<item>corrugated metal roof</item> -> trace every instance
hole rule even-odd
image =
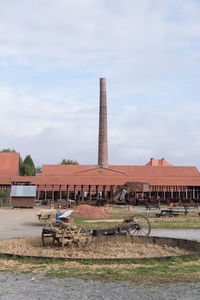
[[[36,197],[36,186],[33,185],[29,186],[16,185],[12,185],[11,188],[11,197]]]

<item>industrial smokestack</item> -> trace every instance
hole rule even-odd
[[[98,154],[98,165],[101,167],[108,168],[108,151],[107,132],[107,108],[106,89],[106,79],[104,78],[100,78],[100,97],[99,116],[99,135]]]

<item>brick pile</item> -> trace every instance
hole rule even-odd
[[[109,216],[108,211],[110,211],[110,208],[102,207],[95,207],[90,205],[82,204],[84,205],[80,205],[73,207],[74,213],[73,211],[72,216],[82,216],[92,218],[101,218]]]

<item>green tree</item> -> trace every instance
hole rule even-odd
[[[38,174],[39,173],[43,172],[42,171],[41,167],[36,167],[35,169],[34,163],[30,155],[27,155],[23,162],[23,160],[21,156],[19,158],[19,175],[22,176],[35,176],[37,171]],[[15,149],[5,148],[0,151],[0,153],[16,153],[16,151]]]
[[[21,174],[19,175],[24,176],[34,176],[36,175],[36,171],[34,163],[30,155],[27,155],[24,160],[21,167]]]
[[[2,153],[15,153],[17,152],[13,149],[7,148],[8,149],[4,149],[0,151]]]
[[[5,206],[9,206],[10,202],[10,188],[6,188],[5,190],[0,190],[0,200],[2,200],[2,205]]]
[[[61,163],[59,164],[66,165],[78,165],[80,164],[76,161],[69,159],[62,159]]]
[[[22,170],[23,166],[23,160],[21,156],[19,158],[19,175],[22,176],[23,176],[22,172],[23,174],[23,168]]]
[[[36,173],[42,173],[42,167],[41,166],[37,166],[35,169]]]

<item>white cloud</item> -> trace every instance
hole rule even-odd
[[[97,115],[97,111],[95,112],[97,105],[92,107],[88,103],[80,102],[75,99],[65,99],[60,103],[57,101],[49,101],[51,98],[44,102],[41,96],[35,97],[19,91],[0,87],[0,99],[2,99],[1,112],[2,114],[0,122],[0,133],[7,132],[12,135],[15,135],[17,129],[18,136],[34,136],[41,133],[45,128],[52,127],[61,131],[65,131],[68,124],[70,124],[75,127],[79,124],[83,124],[86,120],[94,122],[94,120]],[[86,123],[84,127],[89,127]]]
[[[22,91],[9,89],[4,87],[0,87],[1,110],[0,129],[0,135],[3,141],[2,148],[12,147],[10,145],[18,151],[22,152],[22,156],[26,156],[25,148],[28,153],[37,153],[37,149],[41,149],[41,157],[38,153],[36,160],[41,164],[45,161],[48,162],[48,156],[53,164],[52,156],[57,161],[57,153],[61,153],[64,157],[68,152],[73,153],[73,148],[77,147],[76,155],[80,151],[82,146],[86,148],[90,145],[93,147],[93,141],[97,138],[98,108],[97,104],[92,106],[86,102],[80,102],[76,99],[65,99],[60,103],[57,101],[44,101],[40,95],[36,97],[28,95]]]
[[[93,163],[97,162],[98,94],[98,77],[107,76],[110,148],[110,162],[145,163],[147,158],[157,155],[172,159],[174,163],[198,164],[198,150],[199,144],[198,133],[200,108],[198,102],[200,92],[199,83],[200,62],[199,55],[200,35],[199,2],[194,0],[188,1],[179,0],[175,1],[98,0],[14,0],[16,1],[0,1],[0,98],[1,104],[0,137],[4,142],[3,147],[18,147],[22,153],[31,152],[38,162],[56,162],[65,155],[69,155],[83,163]]]

